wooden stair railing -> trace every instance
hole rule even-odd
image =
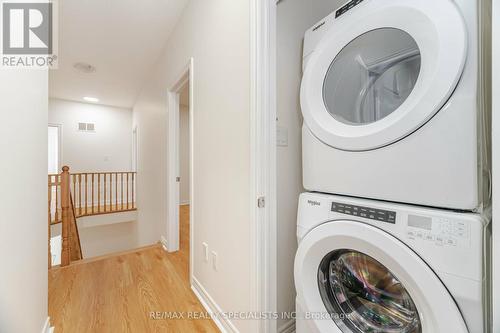
[[[83,257],[77,223],[77,219],[81,217],[138,210],[135,203],[135,190],[136,172],[116,172],[82,173],[70,174],[69,167],[63,166],[61,174],[48,175],[48,207],[49,241],[48,245],[49,257],[49,269],[51,265],[51,225],[62,223],[61,239],[62,237],[61,266],[67,266],[73,261],[81,260]]]
[[[70,224],[69,234],[70,246],[70,262],[79,260],[83,259],[81,244],[80,239],[77,222],[73,200],[71,193],[70,195]]]
[[[88,216],[117,213],[137,210],[135,200],[136,176],[136,172],[99,172],[97,173],[80,173],[70,174],[70,189],[73,200],[75,210],[76,218]],[[62,210],[60,204],[60,196],[61,174],[53,174],[49,176],[49,197],[51,217],[51,224],[58,224],[62,222]]]
[[[61,262],[61,266],[69,266],[71,257],[70,252],[70,235],[71,221],[70,221],[72,212],[71,203],[70,179],[69,168],[70,167],[64,166],[63,171],[61,175],[61,199],[62,221],[62,230],[61,235],[62,239]]]

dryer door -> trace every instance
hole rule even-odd
[[[297,291],[297,297],[309,315],[309,319],[318,332],[341,332],[346,333],[383,332],[402,333],[445,332],[464,333],[468,332],[465,323],[457,306],[442,282],[420,257],[396,238],[377,228],[360,222],[346,221],[334,221],[318,226],[306,235],[300,243],[295,262],[295,280]]]
[[[393,143],[409,135],[427,122],[447,101],[458,83],[464,67],[467,51],[467,36],[466,27],[458,8],[451,0],[433,1],[393,0],[375,1],[364,1],[336,19],[313,52],[304,72],[301,90],[301,105],[305,122],[315,136],[326,144],[339,149],[351,151],[373,150]]]

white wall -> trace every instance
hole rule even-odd
[[[117,224],[107,225],[84,228],[79,227],[79,232],[82,248],[82,253],[84,258],[90,258],[113,253],[134,249],[137,241],[136,238],[136,222],[129,222]]]
[[[302,44],[305,31],[345,2],[344,0],[317,0],[313,1],[293,0],[286,0],[279,3],[277,11],[278,18],[277,25],[277,82],[278,126],[288,128],[288,147],[277,147],[277,167],[278,173],[277,186],[278,210],[277,208],[278,222],[278,312],[295,311],[295,291],[293,276],[293,267],[295,254],[297,246],[296,235],[296,216],[299,193],[303,191],[302,183],[301,136],[302,117],[300,107],[299,92],[302,73]],[[278,327],[287,324],[280,321]]]
[[[149,226],[143,229],[139,239],[144,242],[158,238],[159,234],[166,235],[167,116],[166,103],[167,89],[178,77],[190,58],[194,56],[194,180],[194,247],[194,275],[223,311],[249,311],[251,306],[250,283],[250,268],[251,256],[250,231],[250,109],[250,1],[218,0],[192,0],[188,4],[159,61],[153,68],[149,79],[134,108],[134,123],[139,126],[139,180],[139,224],[157,224],[157,232],[150,232]],[[210,251],[218,252],[218,271],[212,270],[212,265],[203,261],[201,242],[207,242]],[[255,332],[255,321],[240,321],[234,322],[240,332]]]
[[[132,167],[132,109],[120,108],[55,99],[49,99],[49,123],[62,124],[62,165],[68,165],[71,172],[130,171]],[[95,123],[96,132],[84,132],[78,130],[78,122]]]
[[[82,217],[78,219],[78,227],[83,257],[84,259],[126,251],[134,249],[138,247],[137,234],[137,211],[125,212],[114,214],[110,214]],[[51,236],[53,240],[52,255],[60,255],[61,243],[57,244],[60,240],[55,241],[54,239],[61,236],[61,224],[51,225]]]
[[[179,121],[180,125],[180,144],[179,142],[180,174],[181,179],[180,186],[180,204],[189,204],[189,188],[190,184],[189,173],[189,107],[181,105],[180,110],[180,117]]]
[[[2,187],[0,194],[0,210],[2,214],[0,226],[0,332],[41,332],[47,317],[47,295],[48,291],[47,280],[48,259],[47,218],[47,132],[48,76],[45,70],[2,70],[0,77],[0,112],[2,116],[2,129],[0,133],[0,153],[3,158],[0,176],[0,183]]]
[[[132,170],[132,110],[130,109],[76,102],[50,98],[49,103],[49,123],[62,125],[62,158],[61,165],[68,165],[72,173],[83,172],[123,172]],[[81,244],[84,258],[88,258],[132,249],[138,246],[138,231],[137,222],[128,219],[115,221],[115,223],[104,226],[98,226],[82,227],[82,219],[79,220]],[[78,122],[95,123],[95,132],[84,132],[78,130]],[[92,217],[103,224],[108,223],[109,216],[108,215]],[[53,227],[52,236],[58,235],[58,229]],[[121,196],[119,191],[118,200],[121,203]],[[101,204],[105,197],[101,194]]]

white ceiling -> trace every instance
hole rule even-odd
[[[59,68],[50,72],[50,97],[79,101],[85,96],[98,97],[101,104],[131,108],[152,66],[159,58],[167,39],[175,26],[188,0],[59,0]],[[86,62],[96,67],[96,73],[83,74],[72,67],[76,62]]]

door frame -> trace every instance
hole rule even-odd
[[[132,155],[133,153],[132,160],[132,171],[137,172],[139,167],[139,129],[138,125],[134,125],[133,127],[132,134]]]
[[[500,23],[498,19],[500,16],[500,1],[493,1],[492,4],[492,97],[492,214],[493,218],[492,227],[492,287],[492,320],[493,332],[500,332],[500,220],[496,222],[496,217],[500,215],[500,185],[500,168],[500,155],[499,151],[500,143],[500,97],[500,62],[498,57],[500,56]]]
[[[180,105],[180,93],[187,83],[189,84],[189,163],[190,191],[189,195],[190,201],[190,265],[190,280],[192,283],[193,271],[193,257],[194,233],[195,221],[193,212],[195,203],[194,196],[194,117],[194,59],[191,58],[173,83],[169,86],[167,94],[168,116],[168,140],[167,145],[168,165],[167,188],[168,193],[167,214],[167,233],[166,248],[168,252],[175,252],[179,250],[180,240],[179,212],[180,196],[179,182],[176,180],[179,175],[179,146],[180,142],[179,135]]]
[[[251,305],[253,310],[263,313],[270,313],[277,314],[277,237],[276,150],[277,107],[276,102],[276,39],[277,1],[261,0],[251,0],[250,17],[251,26],[250,47],[251,56],[250,89],[250,143],[251,147],[250,166],[251,173],[250,180],[250,214],[252,223],[250,233],[250,242],[254,259],[251,263]],[[256,331],[264,333],[277,333],[277,320],[266,320],[256,321]]]
[[[58,172],[61,172],[62,170],[63,147],[63,125],[59,123],[48,123],[48,127],[57,127],[58,129],[58,167],[57,165]]]
[[[249,185],[251,193],[250,194],[249,210],[252,223],[249,234],[253,261],[249,263],[252,277],[250,286],[252,310],[264,313],[277,314],[277,220],[276,213],[277,205],[276,182],[276,117],[277,113],[276,100],[276,25],[277,15],[276,11],[277,1],[251,0],[250,5],[250,173]],[[189,79],[190,162],[190,250],[193,254],[195,220],[194,215],[195,200],[194,191],[194,106],[194,61],[192,57],[189,62],[169,87],[168,92],[168,173],[167,182],[168,196],[167,229],[168,233],[166,247],[169,252],[178,250],[179,221],[178,216],[179,192],[175,183],[177,175],[179,113],[179,91]],[[256,331],[264,333],[277,333],[277,319],[255,321]],[[193,255],[190,255],[190,283],[193,284]]]

